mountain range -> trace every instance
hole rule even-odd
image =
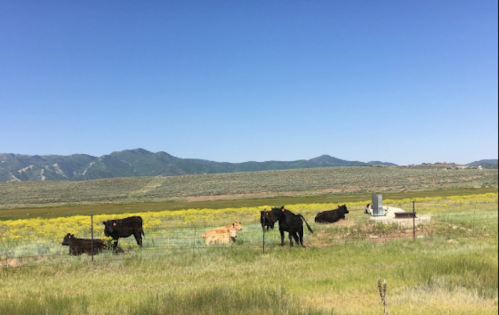
[[[325,167],[346,166],[397,166],[396,164],[378,161],[364,162],[344,160],[325,155],[307,160],[284,161],[248,162],[238,163],[220,162],[198,159],[185,159],[176,157],[162,151],[154,153],[140,148],[138,149],[118,151],[99,157],[83,154],[75,154],[67,156],[57,155],[41,155],[0,154],[0,182],[22,181],[64,180],[69,181],[90,180],[108,178],[145,176],[174,176],[192,174],[247,172]],[[470,163],[469,166],[481,165],[485,168],[497,168],[498,159],[493,160],[482,160]]]
[[[376,161],[368,162],[348,161],[325,155],[308,160],[284,161],[250,162],[239,163],[217,162],[199,159],[185,159],[176,157],[164,152],[152,152],[139,148],[139,149],[119,151],[99,157],[82,154],[75,154],[67,156],[55,155],[41,155],[0,154],[0,182],[19,181],[66,180],[73,181],[123,177],[146,176],[171,176],[191,174],[246,172],[322,167],[343,166],[371,166],[375,165],[396,166],[395,164]]]

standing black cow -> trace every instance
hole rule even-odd
[[[91,255],[94,255],[106,248],[106,245],[103,240],[99,239],[85,239],[77,238],[72,234],[68,233],[63,240],[62,245],[69,246],[69,254],[74,255],[80,255],[84,253]]]
[[[345,203],[344,205],[340,206],[335,210],[329,210],[318,213],[315,218],[315,222],[318,223],[333,223],[338,221],[341,219],[345,219],[345,214],[349,213],[348,209],[347,208]]]
[[[104,234],[109,237],[112,237],[115,241],[113,245],[113,249],[116,249],[120,237],[128,237],[134,234],[137,244],[142,248],[142,236],[145,236],[142,225],[142,218],[139,216],[134,216],[123,219],[115,220],[109,220],[102,223],[105,225]]]
[[[263,231],[264,229],[264,232],[266,227],[267,232],[269,229],[273,229],[274,227],[275,222],[273,217],[273,213],[274,212],[265,210],[260,212],[261,213],[260,220],[262,228]]]
[[[309,231],[313,233],[312,229],[310,227],[303,216],[300,214],[295,214],[287,209],[283,206],[280,208],[272,208],[271,212],[272,212],[274,222],[279,221],[279,229],[281,236],[281,246],[285,245],[284,244],[284,232],[288,232],[288,235],[290,243],[290,247],[294,246],[293,245],[293,237],[297,244],[301,244],[302,247],[306,247],[303,244],[303,223],[304,221]]]

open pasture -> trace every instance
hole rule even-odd
[[[180,209],[190,206],[186,202],[228,199],[240,199],[257,198],[259,206],[262,199],[287,196],[308,196],[312,200],[306,203],[313,203],[319,197],[333,197],[339,194],[364,194],[369,197],[373,192],[383,193],[394,192],[413,192],[455,190],[467,190],[475,188],[488,188],[492,191],[497,191],[498,181],[498,170],[478,170],[474,169],[456,170],[373,167],[328,167],[322,168],[244,173],[212,174],[163,177],[120,178],[77,182],[73,181],[19,182],[0,183],[0,209],[13,209],[43,207],[77,206],[103,204],[109,205],[111,211],[120,211],[120,207],[111,210],[112,205],[160,202],[170,202],[173,208],[180,204]]]
[[[262,253],[262,233],[258,222],[260,207],[213,209],[192,209],[94,216],[94,237],[103,238],[101,221],[110,217],[136,215],[142,215],[146,235],[143,248],[139,249],[132,238],[119,241],[125,253],[117,255],[107,252],[97,255],[92,262],[89,256],[69,256],[67,247],[59,245],[65,233],[70,231],[81,237],[90,237],[90,216],[0,221],[1,261],[0,314],[39,314],[42,309],[47,314],[211,314],[225,313],[246,314],[382,314],[383,310],[377,290],[377,278],[387,279],[388,287],[388,309],[391,314],[496,314],[498,309],[497,271],[498,237],[497,193],[478,195],[422,198],[416,201],[416,212],[433,217],[431,225],[418,228],[416,241],[412,241],[412,232],[394,225],[374,224],[362,213],[366,200],[348,203],[350,213],[345,221],[332,225],[318,225],[313,222],[314,214],[337,204],[296,204],[287,208],[305,216],[315,233],[304,232],[307,249],[280,247],[277,229],[266,234],[266,252]],[[234,220],[242,221],[243,227],[236,243],[228,246],[205,246],[200,236],[206,229],[227,224]],[[412,210],[412,199],[385,199],[383,204]]]

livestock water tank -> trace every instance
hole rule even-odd
[[[372,196],[372,215],[375,216],[384,216],[384,212],[382,202],[382,195],[380,194],[375,194],[373,195]]]

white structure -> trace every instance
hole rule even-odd
[[[372,216],[384,216],[384,213],[382,201],[382,195],[378,194],[374,194],[373,196],[372,194]]]
[[[431,216],[417,216],[415,219],[411,218],[395,218],[395,213],[407,212],[401,208],[389,207],[383,207],[385,215],[376,217],[377,216],[372,216],[370,219],[377,223],[388,224],[397,224],[404,227],[412,227],[415,222],[416,226],[430,224],[431,220]]]

